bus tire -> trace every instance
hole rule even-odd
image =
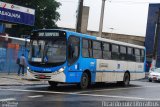
[[[152,79],[150,78],[147,80],[150,82],[152,82]]]
[[[124,86],[129,86],[130,82],[130,77],[129,73],[126,72],[124,75],[123,81],[122,84]]]
[[[51,87],[57,87],[58,83],[57,82],[49,81],[48,82]]]
[[[89,85],[89,77],[87,73],[85,71],[82,75],[80,83],[78,85],[79,88],[82,89],[87,89]]]

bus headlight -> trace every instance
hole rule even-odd
[[[29,70],[29,67],[27,67],[27,70]]]
[[[64,70],[64,66],[62,69],[61,67],[58,71],[58,73],[65,71]]]
[[[64,72],[64,69],[66,68],[63,67],[61,68],[57,71],[53,72],[53,75],[56,75],[62,72]]]

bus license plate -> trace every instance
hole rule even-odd
[[[38,78],[41,79],[45,79],[47,77],[44,75],[39,75]]]

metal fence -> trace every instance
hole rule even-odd
[[[18,57],[20,57],[23,52],[26,56],[27,56],[24,45],[19,45],[18,43],[19,48],[18,49],[13,47],[8,47],[8,44],[4,45],[6,46],[1,45],[3,46],[0,46],[0,73],[9,73],[7,74],[13,73],[17,73],[18,71],[19,66],[16,62]],[[26,73],[26,70],[25,71]]]

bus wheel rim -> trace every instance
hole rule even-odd
[[[85,75],[82,79],[82,86],[85,87],[87,86],[87,77]]]

